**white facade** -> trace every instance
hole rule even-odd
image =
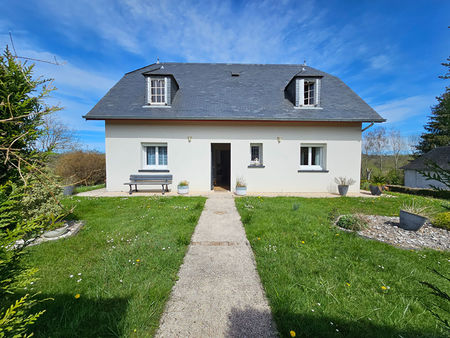
[[[404,171],[405,177],[405,186],[413,188],[422,188],[431,189],[432,187],[433,186],[438,187],[443,189],[447,189],[449,188],[442,183],[438,181],[434,180],[427,180],[427,178],[415,170],[406,170]]]
[[[211,189],[211,143],[229,143],[231,151],[231,183],[232,191],[237,178],[242,177],[246,182],[248,192],[337,192],[337,186],[333,178],[343,176],[360,182],[361,142],[361,123],[299,122],[209,122],[179,121],[117,120],[105,120],[107,191],[127,191],[128,187],[123,184],[129,181],[130,174],[153,174],[149,172],[138,172],[147,168],[145,145],[167,145],[167,167],[168,173],[173,175],[172,191],[181,180],[190,181],[190,191],[207,191]],[[300,146],[322,146],[323,171],[300,172]],[[262,144],[262,167],[249,168],[251,157],[250,144]],[[350,186],[349,192],[359,192],[359,183]]]

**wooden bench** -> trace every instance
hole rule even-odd
[[[130,175],[130,181],[124,184],[130,186],[129,194],[131,195],[133,191],[138,192],[137,185],[162,185],[162,194],[164,195],[167,190],[168,193],[168,184],[172,184],[172,175],[164,174],[166,175]],[[134,190],[132,189],[133,185],[136,186]]]

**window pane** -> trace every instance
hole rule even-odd
[[[159,165],[167,165],[167,146],[160,146],[158,150],[158,161]]]
[[[258,146],[251,146],[251,161],[260,161],[260,147]]]
[[[319,147],[312,147],[312,165],[321,165],[321,148]]]
[[[156,164],[155,147],[147,147],[147,165],[154,165]]]
[[[308,147],[301,147],[301,163],[299,164],[304,165],[308,165]]]

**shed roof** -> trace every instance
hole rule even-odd
[[[427,170],[427,162],[433,162],[445,169],[449,169],[450,167],[449,163],[450,159],[450,146],[441,146],[443,147],[438,147],[428,152],[405,165],[400,169],[411,170]]]

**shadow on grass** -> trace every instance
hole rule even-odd
[[[128,300],[123,298],[101,299],[94,299],[84,298],[82,294],[77,300],[73,295],[46,295],[40,294],[36,298],[41,299],[54,298],[42,302],[35,306],[31,310],[33,314],[43,309],[47,311],[38,319],[36,323],[31,329],[35,337],[110,337],[127,336],[128,334],[123,331],[123,318],[126,313]]]
[[[432,332],[425,329],[420,331],[407,329],[403,330],[392,327],[378,325],[366,319],[362,320],[349,321],[345,321],[317,314],[308,315],[302,314],[295,314],[290,312],[276,311],[273,314],[280,337],[290,337],[290,330],[294,331],[297,337],[362,337],[366,338],[371,337],[446,337],[443,332],[441,336],[436,332]],[[227,333],[227,337],[272,337],[277,335],[273,333],[270,323],[271,317],[269,313],[252,309],[241,310],[233,309],[229,319],[229,325]]]

